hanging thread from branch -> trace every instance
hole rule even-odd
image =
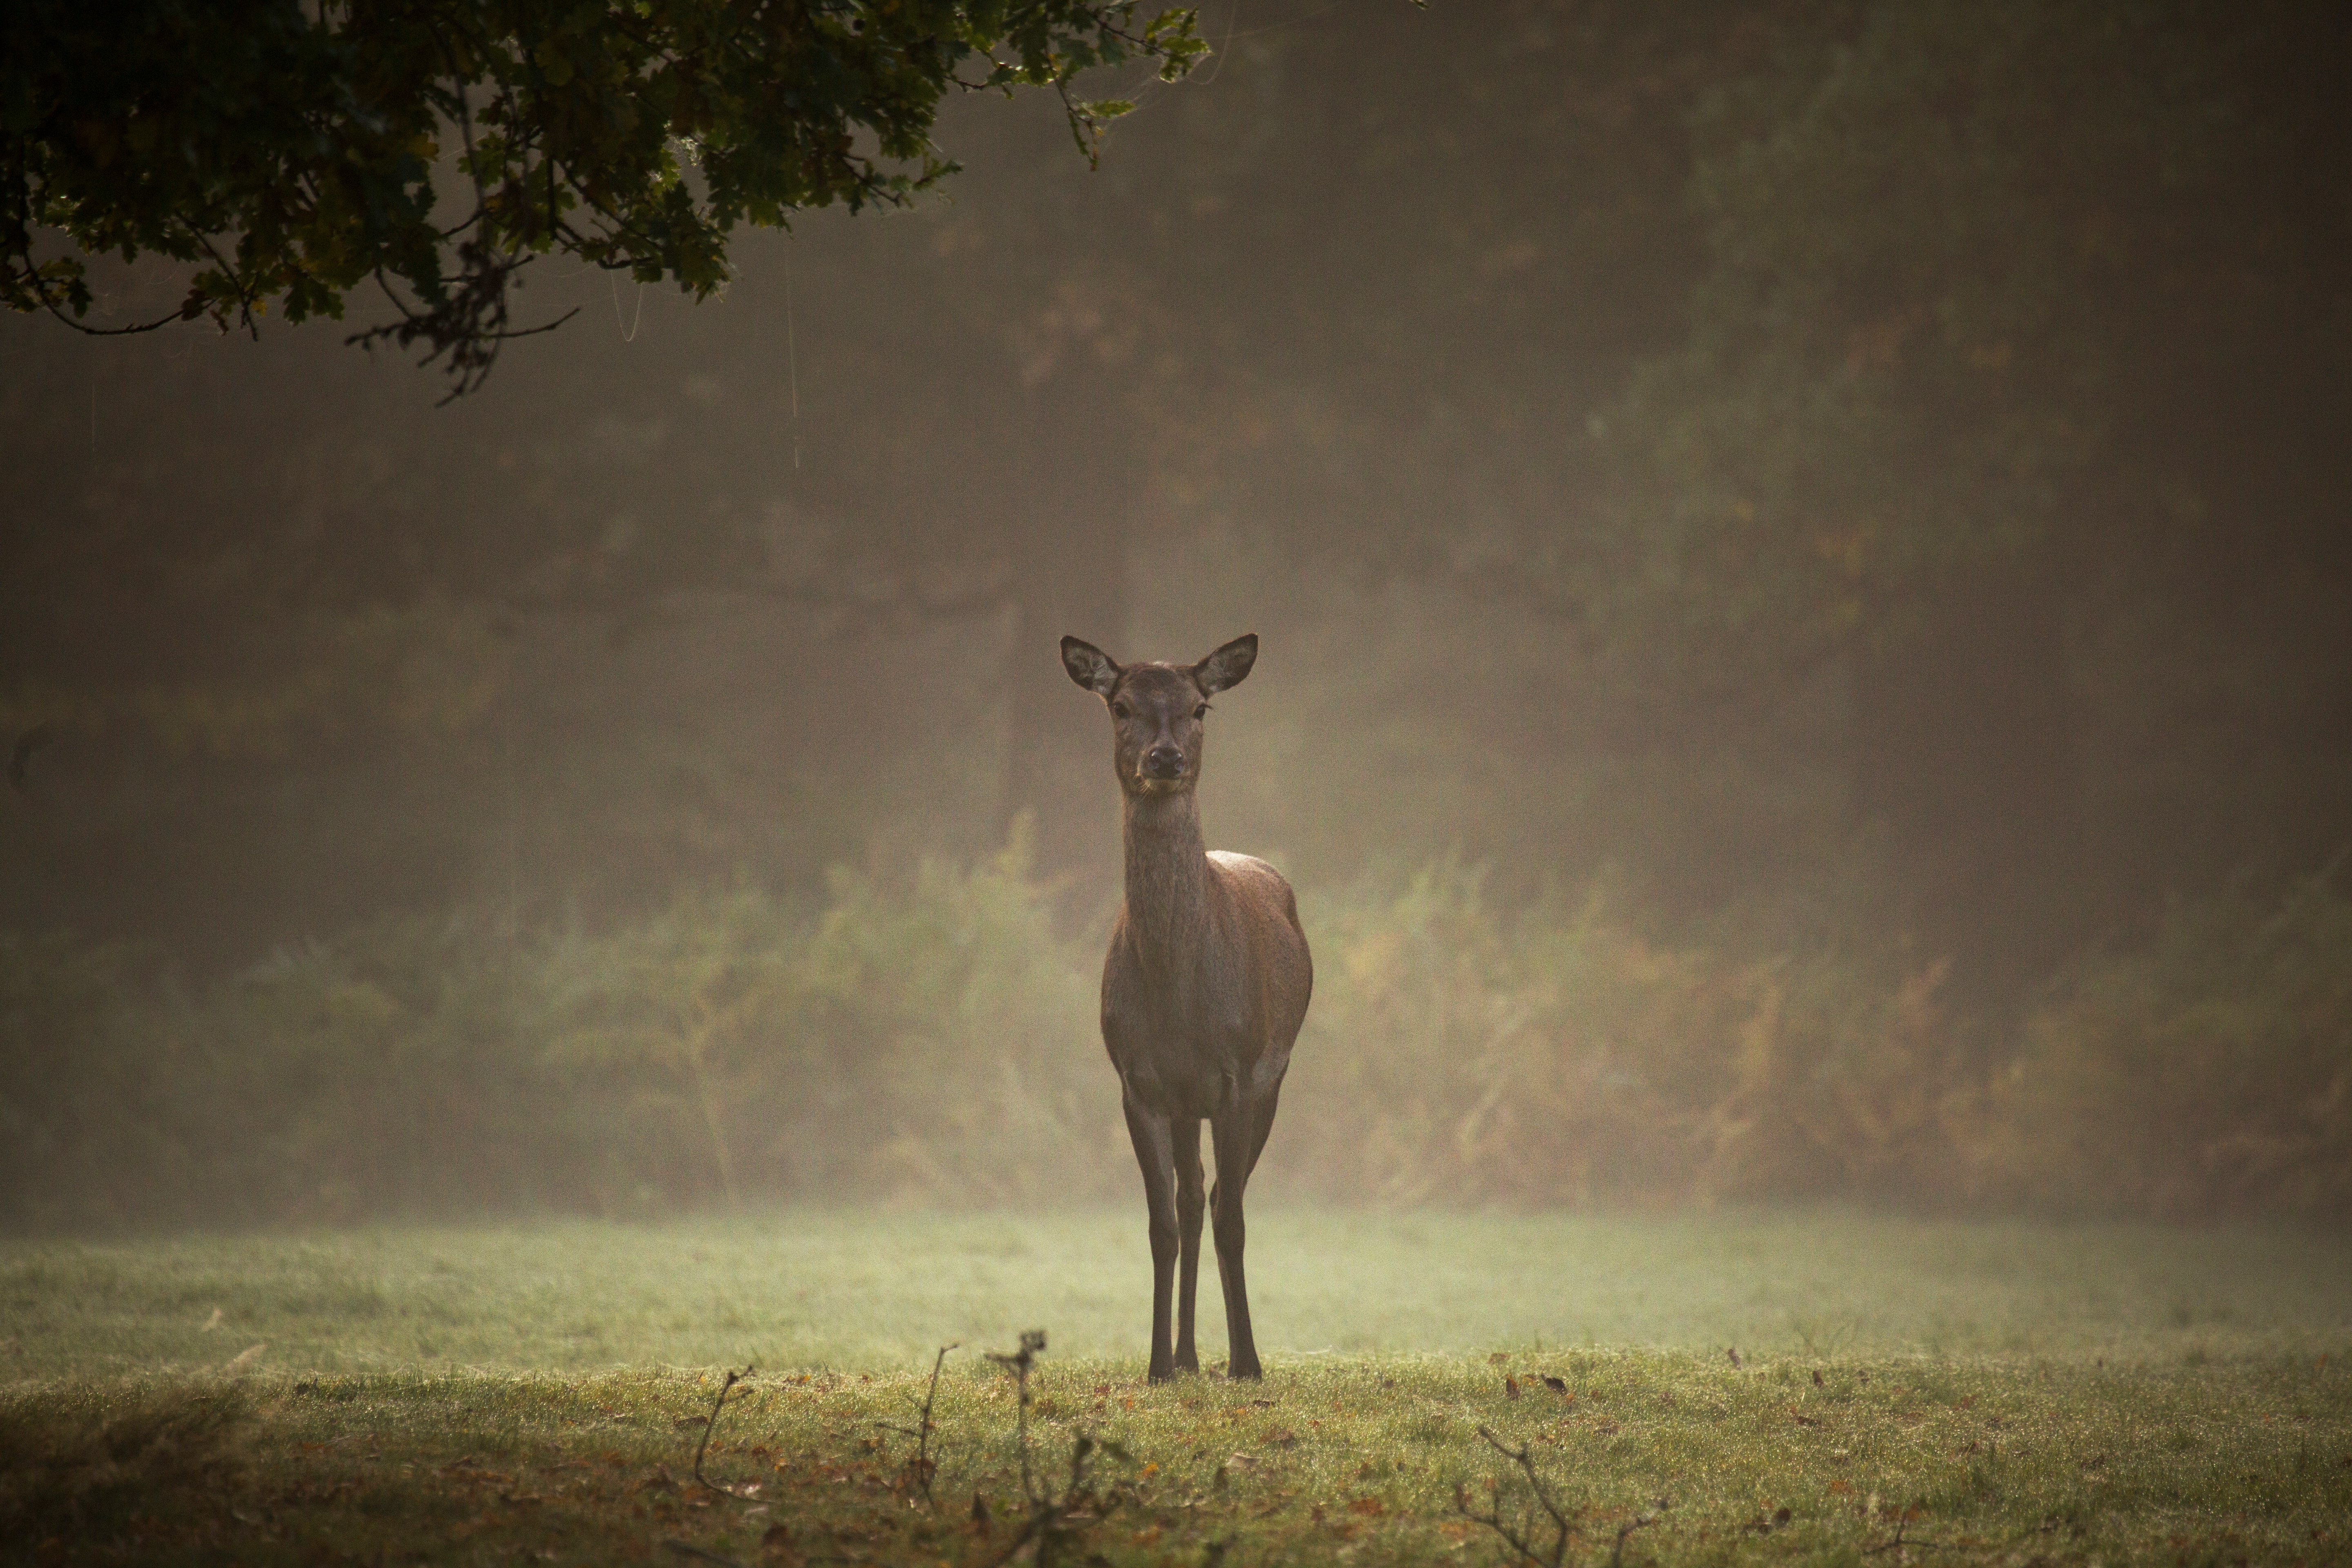
[[[644,284],[641,280],[636,286],[635,312],[631,323],[622,333],[625,342],[633,342],[642,319],[642,303]],[[613,304],[615,314],[616,330],[620,327],[621,313],[617,294],[617,277],[608,272],[608,280],[612,287]]]

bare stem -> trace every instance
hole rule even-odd
[[[939,1349],[926,1394],[921,1405],[918,1428],[912,1430],[888,1423],[877,1423],[887,1430],[918,1437],[918,1453],[907,1467],[909,1477],[927,1506],[937,1508],[931,1486],[938,1466],[929,1453],[929,1438],[935,1429],[933,1412],[938,1386],[946,1354],[960,1346],[952,1342]]]
[[[1570,1544],[1580,1532],[1537,1469],[1528,1446],[1513,1447],[1504,1443],[1489,1427],[1478,1426],[1478,1436],[1518,1468],[1537,1506],[1551,1523],[1551,1541],[1540,1546],[1535,1538],[1533,1510],[1523,1513],[1516,1522],[1504,1518],[1499,1489],[1488,1509],[1482,1513],[1470,1508],[1467,1487],[1456,1486],[1455,1507],[1458,1514],[1494,1531],[1518,1560],[1538,1568],[1566,1568]],[[1637,1531],[1659,1521],[1655,1513],[1643,1513],[1618,1528],[1607,1568],[1622,1568],[1626,1542]]]
[[[741,1382],[752,1375],[755,1368],[748,1363],[741,1372],[729,1371],[708,1418],[695,1454],[693,1465],[693,1478],[696,1482],[709,1489],[732,1496],[739,1495],[731,1489],[708,1481],[703,1473],[704,1458],[719,1415],[732,1390]]]

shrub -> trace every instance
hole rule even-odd
[[[937,858],[922,861],[911,889],[894,893],[869,876],[836,868],[828,908],[808,949],[802,974],[802,1033],[824,1053],[825,1072],[810,1089],[855,1104],[849,1115],[866,1153],[838,1169],[862,1191],[879,1186],[907,1196],[1005,1203],[1100,1195],[1133,1169],[1118,1109],[1118,1083],[1099,1043],[1098,954],[1055,935],[1046,889],[1033,879],[1031,826],[1024,817],[1001,854],[969,870]]]
[[[285,951],[194,996],[163,978],[153,956],[49,938],[1,937],[0,1215],[19,1227],[551,1209],[637,1215],[692,1205],[825,1195],[992,1205],[1133,1196],[1137,1178],[1096,1027],[1098,943],[1058,935],[1021,826],[1002,852],[972,866],[929,858],[902,879],[836,868],[821,906],[801,907],[748,883],[695,889],[614,929],[522,935],[486,917],[397,917]],[[1788,952],[1659,940],[1601,890],[1499,910],[1478,868],[1450,859],[1305,899],[1318,986],[1267,1161],[1274,1192],[1349,1203],[1535,1205],[1837,1198],[2196,1215],[2260,1212],[2339,1220],[2352,1212],[2352,904],[2317,878],[2269,904],[2241,895],[2175,904],[2147,942],[2079,958],[2009,1050],[1947,1005],[1943,963],[1826,936]]]
[[[0,932],[0,1219],[17,1226],[47,1226],[74,1221],[121,1221],[151,1211],[183,1156],[184,1117],[173,1092],[171,1037],[153,1027],[154,1007],[144,1001],[137,977],[145,956],[121,947],[88,945],[58,934],[31,937]]]
[[[2238,891],[2203,900],[2175,900],[2149,942],[2079,959],[2032,1021],[2005,1090],[2009,1162],[2018,1194],[2032,1201],[2179,1217],[2267,1213],[2341,1221],[2352,1217],[2352,905],[2324,875],[2302,880],[2275,900]]]
[[[1548,1204],[1700,1201],[1861,1194],[1916,1197],[1945,1191],[1968,1162],[1959,1151],[1970,1128],[1950,1026],[1935,1004],[1942,966],[1913,973],[1824,952],[1763,959],[1648,939],[1598,890],[1571,904],[1550,899],[1507,917],[1486,903],[1481,869],[1445,860],[1414,873],[1400,891],[1370,885],[1309,907],[1321,961],[1317,1001],[1303,1041],[1281,1161],[1325,1195],[1406,1202]]]
[[[1023,1202],[1100,1193],[1123,1157],[1105,1133],[1101,1104],[1115,1104],[1116,1087],[1093,1033],[1096,1000],[1081,955],[1055,932],[1045,889],[1031,877],[1029,827],[1020,823],[1003,851],[975,868],[927,858],[906,886],[843,867],[830,873],[828,903],[814,920],[796,919],[772,897],[751,887],[687,895],[649,920],[600,940],[569,939],[551,952],[551,1057],[603,1090],[593,1101],[610,1174],[676,1196],[878,1192],[936,1202]]]

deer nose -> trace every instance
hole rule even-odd
[[[1149,778],[1168,779],[1181,776],[1183,762],[1183,755],[1180,747],[1165,743],[1152,746],[1144,758],[1144,773]]]

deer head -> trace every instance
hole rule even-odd
[[[1113,721],[1115,768],[1123,791],[1139,796],[1189,792],[1199,781],[1208,697],[1238,684],[1248,675],[1256,656],[1257,637],[1251,633],[1223,645],[1195,664],[1143,663],[1122,667],[1094,646],[1070,636],[1061,639],[1063,663],[1073,682],[1102,697]]]

